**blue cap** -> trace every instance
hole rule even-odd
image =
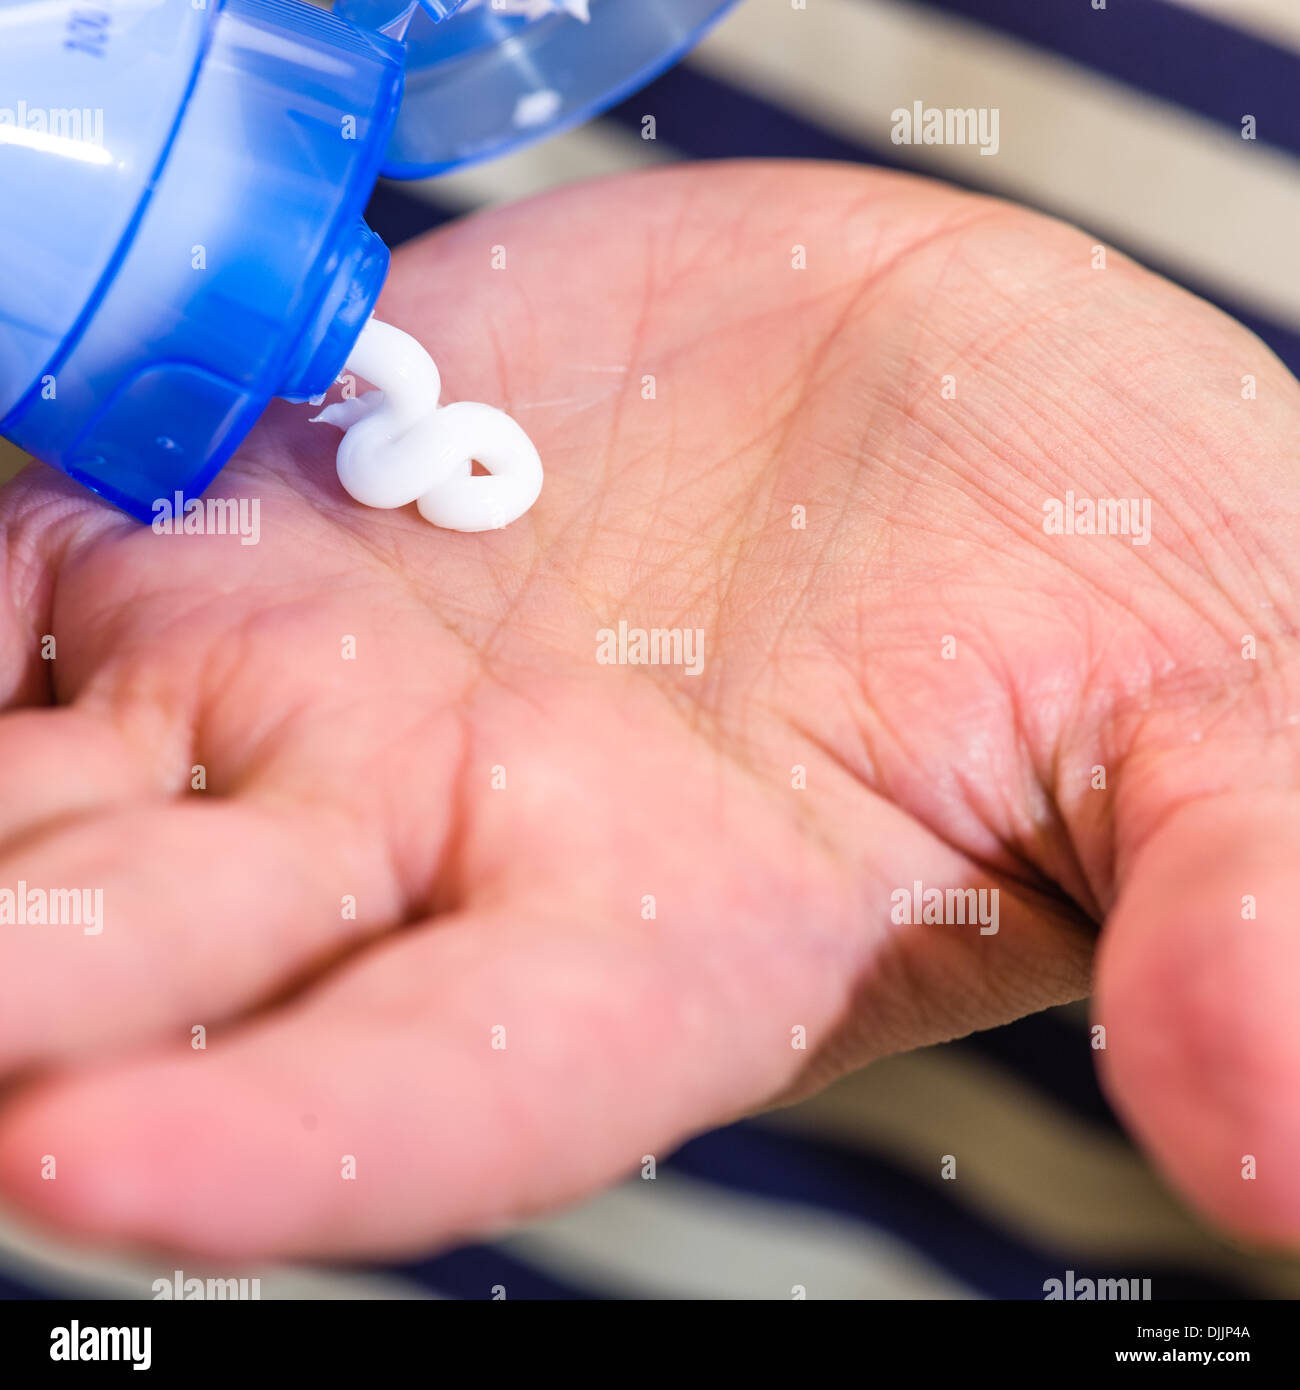
[[[339,0],[334,15],[294,0],[132,0],[131,5],[63,9],[42,0],[0,0],[0,428],[0,433],[143,520],[178,493],[197,497],[231,456],[273,397],[303,401],[329,390],[373,309],[388,270],[389,252],[362,219],[380,169],[404,177],[426,176],[552,134],[620,98],[670,63],[731,0]]]

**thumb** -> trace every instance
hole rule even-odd
[[[1099,1052],[1103,1082],[1118,1110],[1182,1192],[1213,1219],[1245,1236],[1274,1244],[1300,1244],[1300,933],[1294,929],[1300,894],[1300,796],[1237,792],[1180,806],[1137,851],[1107,925],[1099,954],[1095,1022],[1106,1027],[1105,1048]]]

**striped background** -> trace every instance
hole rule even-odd
[[[509,159],[426,184],[380,187],[369,220],[394,245],[465,211],[583,177],[684,158],[751,156],[815,157],[911,168],[1015,199],[1077,222],[1240,317],[1300,372],[1300,0],[1110,0],[1101,12],[1088,0],[812,0],[799,12],[786,0],[746,0],[688,62],[596,124]],[[260,1270],[263,1297],[490,1297],[494,1284],[516,1297],[788,1297],[798,1284],[812,1297],[1041,1297],[1044,1280],[1065,1275],[1151,1278],[1155,1296],[1300,1296],[1300,1263],[1256,1255],[1215,1238],[1176,1204],[1118,1128],[1094,1083],[1083,1010],[1070,1007],[965,1041],[880,1063],[801,1106],[694,1140],[650,1182],[632,1181],[580,1208],[498,1240],[399,1268],[348,1271]],[[164,1263],[121,1260],[58,1246],[0,1221],[0,1294],[148,1294]],[[889,112],[919,99],[929,105],[1000,108],[1001,152],[986,159],[970,148],[892,146]],[[958,1156],[958,1180],[940,1179],[942,1155]],[[644,114],[657,116],[658,141],[639,138]],[[1258,140],[1240,138],[1245,114],[1256,117]]]

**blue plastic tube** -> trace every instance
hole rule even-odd
[[[388,251],[363,222],[363,211],[382,166],[401,176],[424,176],[525,143],[591,115],[675,60],[731,0],[589,0],[589,7],[529,0],[526,14],[504,12],[486,0],[341,0],[333,14],[293,0],[0,0],[0,433],[138,518],[150,520],[159,501],[201,495],[275,396],[299,402],[324,394],[341,371],[377,299],[388,269]]]

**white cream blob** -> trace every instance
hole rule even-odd
[[[337,453],[337,472],[343,488],[357,501],[374,508],[395,509],[417,502],[420,514],[435,526],[473,533],[505,527],[525,514],[539,497],[544,476],[538,452],[525,432],[510,416],[488,405],[466,402],[440,407],[441,378],[433,359],[416,340],[392,326],[370,319],[347,362],[347,368],[380,388],[330,406],[314,419],[345,431]],[[472,475],[475,460],[488,470],[488,476]]]

